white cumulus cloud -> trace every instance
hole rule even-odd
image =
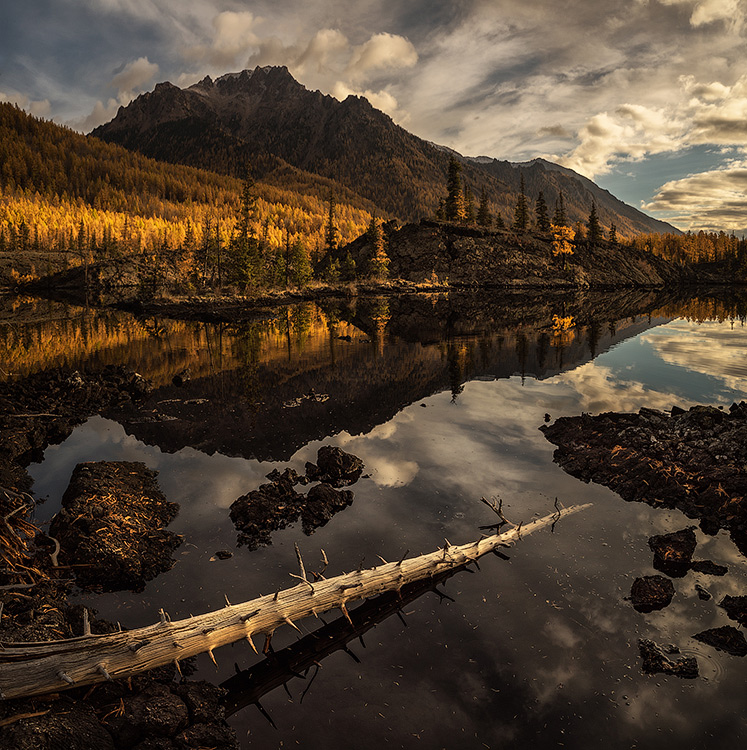
[[[35,116],[45,118],[49,116],[51,109],[51,105],[49,99],[37,100],[33,100],[23,94],[15,93],[8,93],[0,92],[0,102],[8,102],[14,104]]]

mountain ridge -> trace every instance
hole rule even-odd
[[[159,159],[243,177],[247,165],[271,156],[298,169],[335,180],[377,205],[385,216],[411,220],[433,215],[445,191],[446,172],[453,150],[424,140],[395,124],[389,116],[374,107],[364,98],[351,95],[341,102],[331,96],[307,89],[295,79],[285,66],[267,66],[223,75],[213,80],[208,76],[184,89],[165,81],[121,109],[112,121],[93,130],[92,135]],[[621,237],[648,232],[680,232],[670,225],[627,205],[579,174],[539,158],[523,165],[488,157],[459,156],[463,180],[477,197],[484,188],[494,215],[500,214],[505,222],[511,222],[523,175],[531,205],[541,190],[550,208],[562,192],[569,222],[585,221],[594,200],[601,224],[607,228],[614,222]],[[265,178],[269,171],[260,165],[253,176]]]

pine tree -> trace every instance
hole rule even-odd
[[[540,191],[537,198],[536,205],[536,228],[541,232],[550,232],[550,222],[548,216],[547,207],[542,190]]]
[[[506,228],[505,222],[500,212],[496,214],[495,221],[495,225],[497,229],[501,229],[502,230]]]
[[[464,220],[469,225],[474,225],[476,221],[476,218],[474,202],[474,197],[470,187],[466,185],[464,193],[464,203],[465,207],[464,212]]]
[[[367,233],[367,238],[371,247],[366,270],[366,275],[378,279],[384,279],[388,277],[389,259],[385,249],[385,241],[382,229],[375,217],[372,217]]]
[[[455,157],[452,155],[449,162],[447,182],[447,197],[445,202],[444,213],[446,221],[453,222],[457,222],[463,220],[465,215],[460,172],[461,174],[461,166]]]
[[[513,226],[514,230],[523,232],[526,231],[528,224],[528,210],[525,192],[525,186],[523,174],[522,173],[520,184],[520,193],[515,210]]]
[[[616,225],[612,222],[609,231],[609,242],[614,245],[616,245],[618,241],[616,231]]]
[[[481,195],[477,215],[477,224],[485,228],[490,228],[493,222],[489,210],[485,188],[482,188]]]
[[[342,281],[354,281],[356,276],[356,264],[351,254],[348,250],[340,266],[340,277]]]
[[[306,286],[309,282],[312,276],[310,259],[307,251],[300,239],[296,239],[290,250],[290,264],[291,268],[290,279],[295,286],[300,287]]]
[[[337,248],[339,239],[338,231],[335,222],[335,199],[334,192],[330,189],[328,197],[328,216],[325,231],[325,245],[328,252],[334,251]]]
[[[597,215],[595,203],[596,202],[592,201],[591,210],[587,221],[588,231],[588,241],[593,245],[598,243],[602,237],[601,229]]]
[[[435,218],[440,221],[445,221],[445,206],[446,202],[444,198],[439,199],[439,204],[437,209],[435,213]]]
[[[563,194],[561,191],[555,201],[555,209],[552,223],[556,226],[567,226],[568,224],[565,210]]]
[[[260,264],[259,243],[255,234],[254,227],[257,201],[254,182],[248,170],[244,181],[241,195],[238,219],[230,245],[231,256],[229,264],[230,280],[246,288],[249,284],[257,284],[260,280]]]

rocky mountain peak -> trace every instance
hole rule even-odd
[[[532,202],[541,190],[550,207],[562,192],[569,221],[585,221],[595,200],[600,221],[606,229],[614,222],[620,236],[647,231],[677,231],[618,200],[576,172],[537,159],[518,165],[488,157],[465,158],[444,147],[437,147],[404,130],[364,98],[352,95],[341,102],[320,92],[308,90],[293,77],[286,66],[267,66],[230,73],[212,79],[208,76],[184,90],[165,82],[120,110],[113,121],[94,130],[94,135],[157,158],[242,176],[247,163],[277,164],[278,159],[296,168],[338,182],[378,205],[382,214],[411,220],[433,215],[444,193],[450,155],[455,154],[461,160],[463,181],[477,196],[484,188],[493,214],[500,213],[505,221],[511,223],[522,176],[525,180],[527,195]]]

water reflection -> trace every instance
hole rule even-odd
[[[478,574],[455,576],[446,589],[456,602],[441,605],[429,596],[405,604],[406,628],[392,616],[367,633],[363,665],[338,651],[330,655],[302,704],[279,689],[265,693],[260,700],[279,728],[275,730],[254,710],[236,712],[231,719],[246,747],[351,745],[357,747],[592,747],[671,746],[714,748],[747,740],[742,719],[745,664],[692,640],[692,634],[728,623],[715,602],[747,591],[747,565],[723,531],[712,538],[697,530],[698,556],[730,567],[727,577],[705,581],[693,571],[675,582],[676,595],[667,609],[643,616],[625,601],[634,578],[654,573],[648,537],[681,529],[689,522],[680,512],[624,503],[608,489],[574,480],[551,462],[553,448],[537,429],[546,419],[592,411],[728,402],[742,398],[747,369],[733,354],[747,348],[742,305],[701,299],[684,304],[652,293],[630,293],[595,298],[465,297],[388,300],[387,307],[365,299],[279,310],[243,327],[160,321],[146,323],[158,335],[137,335],[131,350],[102,335],[97,347],[81,333],[87,348],[65,360],[75,367],[117,356],[153,380],[157,388],[144,409],[92,419],[32,468],[38,493],[59,497],[76,462],[92,458],[142,460],[158,471],[163,492],[182,507],[171,529],[187,537],[176,567],[137,595],[108,595],[80,599],[130,628],[153,622],[161,605],[175,618],[220,607],[226,594],[234,602],[288,586],[295,563],[294,542],[310,560],[323,548],[331,561],[330,575],[387,559],[473,538],[493,518],[477,498],[499,494],[509,517],[518,520],[551,512],[555,496],[565,503],[594,501],[594,508],[547,533],[528,538],[511,553],[511,562],[487,559]],[[227,508],[240,495],[256,488],[272,469],[290,466],[300,472],[325,444],[336,444],[362,458],[370,475],[357,483],[355,503],[307,539],[297,525],[277,532],[271,546],[253,552],[237,548]],[[637,638],[676,643],[698,657],[704,679],[685,685],[672,678],[641,674]],[[256,659],[247,644],[217,652],[218,672],[206,657],[198,661],[198,676],[220,682]],[[280,630],[273,641],[279,653],[295,644],[295,633]],[[170,384],[174,372],[189,366],[193,379],[185,389]],[[209,562],[216,549],[236,549],[231,560]],[[677,349],[666,343],[683,335],[700,342]],[[36,367],[46,367],[61,354],[50,343],[50,359],[41,354]],[[706,584],[714,599],[700,601],[695,583]],[[121,324],[135,331],[145,323],[123,315]],[[716,322],[698,323],[705,310]],[[312,390],[329,400],[305,399]]]

